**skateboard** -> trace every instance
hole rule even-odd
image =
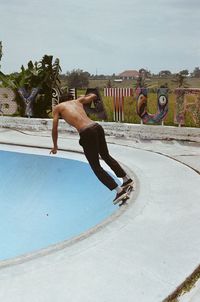
[[[131,185],[130,185],[125,189],[127,193],[127,194],[119,204],[119,206],[120,206],[124,205],[129,198],[130,198],[130,194],[133,190],[133,186]]]

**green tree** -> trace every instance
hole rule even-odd
[[[147,78],[151,77],[151,72],[146,69],[142,68],[139,70],[140,77],[141,76],[145,78]]]
[[[159,72],[159,76],[162,77],[171,76],[171,72],[168,70],[163,70]]]
[[[181,71],[178,73],[184,76],[188,76],[189,75],[189,71],[186,69]]]
[[[90,74],[87,72],[79,69],[75,70],[75,69],[70,72],[67,72],[67,75],[68,87],[73,88],[78,88],[80,89],[87,88],[89,84],[89,80]]]
[[[186,88],[190,85],[188,85],[186,77],[182,74],[181,73],[177,73],[179,74],[176,74],[174,79],[172,80],[175,84],[176,82],[177,87],[182,88]]]
[[[199,67],[195,67],[195,68],[192,74],[195,78],[200,78],[200,68]]]
[[[35,101],[34,106],[35,117],[47,117],[49,112],[51,111],[52,101],[52,88],[56,88],[59,89],[60,80],[59,79],[59,73],[61,70],[59,63],[59,59],[55,59],[53,63],[53,56],[45,55],[41,61],[33,63],[33,62],[29,60],[27,68],[22,65],[20,72],[9,75],[5,75],[0,70],[0,79],[3,83],[4,86],[13,89],[16,95],[16,100],[19,106],[20,115],[24,115],[24,103],[19,93],[19,89],[27,86],[31,88],[39,88],[39,93]]]
[[[59,74],[61,70],[59,59],[57,57],[53,63],[53,56],[51,56],[45,55],[40,62],[35,64],[37,72],[38,78],[37,77],[38,82],[38,86],[37,84],[36,87],[40,87],[41,92],[38,98],[36,99],[34,111],[35,111],[35,116],[40,117],[48,117],[48,114],[51,112],[52,108],[52,89],[55,88],[60,91],[60,83]]]

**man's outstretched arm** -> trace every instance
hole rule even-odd
[[[83,96],[79,97],[78,100],[80,103],[85,104],[91,103],[91,102],[97,98],[97,95],[93,93],[90,93],[90,94]]]
[[[53,120],[52,133],[53,147],[50,152],[50,154],[53,153],[51,154],[56,154],[58,149],[57,140],[58,142],[58,127],[59,117],[59,113],[57,109],[58,108],[54,108],[53,115]]]

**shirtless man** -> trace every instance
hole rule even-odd
[[[128,177],[126,173],[115,159],[111,157],[108,150],[106,141],[104,131],[101,125],[91,120],[87,115],[84,110],[83,105],[91,102],[96,99],[97,95],[92,93],[85,96],[80,97],[75,100],[68,100],[68,98],[61,103],[55,106],[53,113],[53,122],[52,133],[53,147],[50,153],[55,154],[57,153],[58,147],[57,143],[58,139],[58,124],[60,115],[69,125],[74,127],[78,132],[80,136],[79,144],[83,147],[84,153],[93,171],[99,180],[106,186],[111,190],[116,189],[116,196],[112,203],[117,204],[127,196],[126,188],[133,183],[132,179]],[[99,155],[107,164],[113,171],[116,175],[118,177],[123,179],[123,183],[122,186],[118,186],[114,179],[101,167],[99,159]]]

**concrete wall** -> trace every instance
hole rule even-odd
[[[125,123],[105,122],[98,122],[103,126],[105,130],[106,135],[113,136],[121,138],[134,139],[149,139],[170,140],[170,139],[191,141],[200,142],[200,128],[177,127],[171,126],[148,125],[130,124]],[[0,127],[5,128],[10,128],[25,131],[51,131],[52,125],[52,119],[43,119],[35,118],[33,119],[17,117],[12,117],[0,116]],[[59,131],[61,132],[66,131],[74,133],[77,131],[74,128],[68,125],[62,120],[60,120],[59,125]]]

